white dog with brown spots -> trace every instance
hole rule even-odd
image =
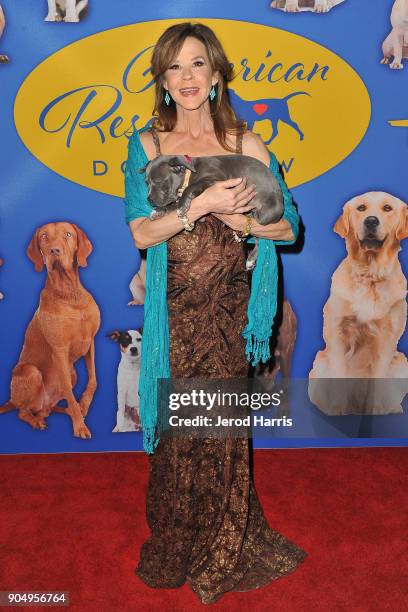
[[[382,64],[386,64],[392,69],[403,69],[403,65],[402,60],[408,58],[408,0],[396,0],[393,6],[391,14],[391,22],[392,28],[391,32],[385,40],[382,47],[384,57],[381,61]]]
[[[56,21],[75,22],[79,22],[83,12],[86,8],[88,4],[88,0],[48,0],[48,14],[44,21]]]
[[[276,8],[291,13],[305,11],[312,11],[316,13],[323,13],[327,12],[337,5],[343,2],[345,0],[273,0],[271,4],[271,8]]]

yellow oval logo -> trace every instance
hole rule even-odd
[[[151,52],[155,42],[164,29],[181,20],[161,20],[134,24],[105,31],[82,39],[58,51],[35,68],[24,81],[16,97],[14,111],[16,127],[23,142],[40,161],[57,173],[88,188],[120,197],[124,195],[123,171],[127,153],[127,142],[133,130],[145,126],[151,118],[153,103],[152,79],[149,70]],[[234,67],[234,78],[230,85],[231,99],[237,114],[261,137],[283,165],[288,185],[293,187],[311,180],[332,168],[348,156],[363,138],[370,120],[371,106],[367,89],[358,74],[344,60],[324,47],[298,35],[271,27],[245,22],[200,18],[217,33]]]

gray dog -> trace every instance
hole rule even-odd
[[[265,164],[252,157],[241,155],[229,155],[198,157],[193,158],[181,155],[161,155],[148,162],[139,172],[146,172],[146,180],[148,187],[148,198],[155,210],[149,216],[153,220],[162,216],[169,210],[177,208],[185,215],[188,211],[192,200],[216,182],[233,178],[248,177],[248,183],[256,185],[256,194],[251,203],[256,205],[250,213],[261,225],[278,222],[281,218],[283,213],[283,194],[276,178]],[[248,270],[253,269],[256,263],[257,251],[257,242],[255,238],[255,247],[248,258],[246,266]],[[191,171],[188,183],[180,195],[180,190],[184,184],[187,171]]]

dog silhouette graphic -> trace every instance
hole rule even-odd
[[[291,127],[298,133],[300,140],[304,140],[304,135],[298,124],[291,118],[288,101],[297,96],[304,95],[311,96],[307,92],[301,91],[292,93],[283,98],[269,98],[258,100],[245,100],[239,96],[231,89],[229,89],[230,100],[233,108],[237,115],[242,119],[246,121],[248,129],[252,131],[255,121],[267,120],[271,122],[272,133],[270,139],[264,142],[266,145],[271,143],[278,135],[279,131],[279,122],[285,123]]]

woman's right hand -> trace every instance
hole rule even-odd
[[[244,214],[253,209],[255,205],[250,203],[256,193],[256,186],[253,184],[247,187],[247,178],[243,177],[241,178],[235,178],[216,182],[193,200],[191,205],[194,209],[195,205],[207,213],[232,214],[240,213]]]

